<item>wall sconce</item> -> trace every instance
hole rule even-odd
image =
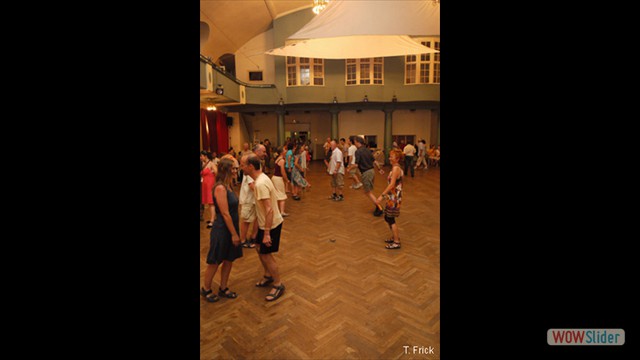
[[[217,95],[222,95],[224,94],[224,90],[221,84],[218,84],[216,89],[215,91]]]
[[[208,105],[210,106],[207,106],[206,110],[209,111],[215,111],[217,110],[216,106],[212,105]]]
[[[397,98],[395,94],[394,94],[392,98],[392,102],[396,103],[397,102]]]
[[[338,103],[337,97],[335,95],[333,98],[333,103],[336,104]]]
[[[369,101],[367,96],[365,93],[363,100],[363,102],[368,102]]]
[[[278,102],[278,103],[280,106],[284,105],[284,102],[282,97],[281,96]]]

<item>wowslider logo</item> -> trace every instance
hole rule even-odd
[[[623,345],[625,342],[625,333],[623,329],[549,329],[547,333],[547,341],[549,345]]]

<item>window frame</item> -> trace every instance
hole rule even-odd
[[[325,76],[325,63],[323,59],[304,57],[294,57],[286,56],[285,61],[285,72],[286,80],[285,78],[286,87],[306,87],[310,86],[323,87],[326,85]],[[309,84],[302,84],[303,74],[302,70],[308,70],[308,74]],[[295,69],[295,84],[290,84],[290,69]],[[321,80],[322,84],[316,84],[316,80]],[[320,66],[319,77],[317,67]],[[307,59],[304,61],[301,59]]]
[[[384,86],[384,57],[377,57],[373,58],[345,59],[345,86],[372,85]],[[355,77],[350,80],[349,66],[355,66]],[[363,67],[368,65],[368,73],[366,78],[362,76],[363,71]],[[371,83],[360,83],[365,79],[369,79]],[[379,65],[380,71],[376,73],[376,65]],[[375,74],[381,75],[377,79]],[[351,81],[355,81],[355,83],[348,83]],[[375,82],[379,80],[379,84]]]
[[[264,80],[264,75],[263,70],[248,70],[248,80],[254,82],[263,82]],[[252,79],[252,73],[255,74],[260,74],[260,78],[261,79],[257,80]]]
[[[415,147],[416,143],[415,141],[417,137],[416,135],[410,135],[406,134],[408,135],[392,135],[392,141],[397,143],[399,146],[402,141],[405,145],[409,143],[410,141]]]
[[[436,85],[440,85],[440,53],[425,53],[427,54],[411,55],[406,55],[404,58],[405,62],[404,69],[404,85],[426,85],[424,84]],[[419,41],[423,45],[439,51],[440,49],[440,37],[421,37],[413,39]],[[424,83],[422,74],[423,67],[427,67],[428,75]],[[409,69],[410,65],[413,69]]]

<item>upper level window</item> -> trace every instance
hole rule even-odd
[[[383,85],[384,61],[382,57],[378,57],[376,58],[350,59],[346,59],[345,63],[346,67],[346,85],[368,85],[372,84]]]
[[[405,84],[440,84],[440,53],[414,55],[409,55],[405,57]],[[440,38],[423,38],[421,44],[425,46],[440,51]]]
[[[324,86],[324,64],[323,59],[319,59],[300,57],[287,57],[286,61],[287,73],[287,86]]]

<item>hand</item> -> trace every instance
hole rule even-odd
[[[240,239],[238,235],[232,235],[232,242],[236,247],[240,245]]]
[[[385,173],[383,169],[381,168],[380,167],[379,172],[380,174],[384,174]]]
[[[270,235],[269,235],[265,233],[265,236],[264,236],[262,241],[265,246],[270,247],[272,244],[271,240]]]

